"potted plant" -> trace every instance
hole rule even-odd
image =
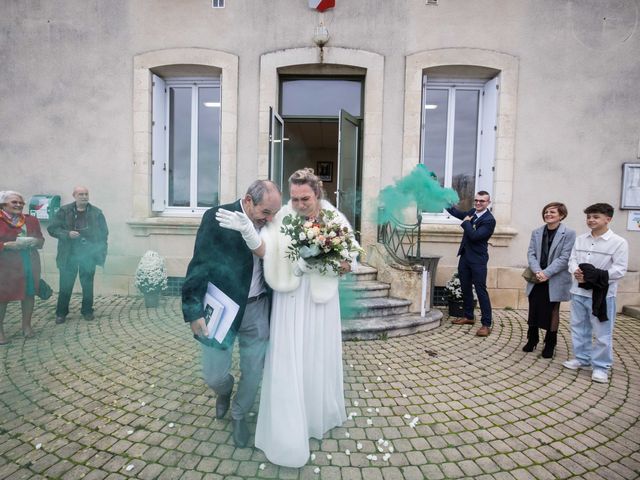
[[[449,316],[460,317],[464,316],[463,297],[461,285],[457,272],[456,271],[445,285],[446,295],[447,293]],[[473,290],[474,300],[474,308],[475,306],[476,298],[475,289]]]
[[[135,286],[143,293],[146,307],[157,307],[159,303],[159,297],[161,292],[167,288],[167,274],[164,260],[157,252],[149,250],[142,257],[138,265],[135,276]]]

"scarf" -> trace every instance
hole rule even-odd
[[[5,211],[6,210],[1,210],[2,216],[1,214],[0,218],[4,221],[11,226],[15,228],[22,228],[26,221],[25,215],[21,213],[16,215],[11,214]]]

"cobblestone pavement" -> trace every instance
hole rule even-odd
[[[164,297],[159,309],[145,309],[140,298],[98,297],[96,322],[85,322],[78,313],[70,315],[66,324],[55,326],[52,300],[38,304],[33,320],[38,337],[26,341],[20,336],[17,303],[11,304],[4,327],[12,343],[0,348],[0,479],[38,478],[84,479],[213,479],[268,478],[299,479],[438,479],[442,478],[523,479],[628,479],[640,477],[640,323],[620,315],[616,325],[615,364],[610,385],[592,384],[588,371],[568,371],[560,365],[568,356],[570,341],[566,326],[567,317],[564,313],[556,358],[550,361],[522,352],[526,320],[525,311],[498,311],[493,335],[485,339],[474,336],[475,328],[452,326],[445,317],[442,327],[423,334],[377,341],[347,342],[344,347],[346,410],[358,414],[320,441],[310,441],[315,457],[302,469],[281,468],[269,463],[258,449],[233,447],[229,420],[214,420],[214,398],[200,379],[199,349],[181,320],[179,299]],[[77,296],[71,307],[78,312]]]

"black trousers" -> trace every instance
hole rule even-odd
[[[458,268],[458,274],[460,281],[463,296],[464,310],[464,317],[468,319],[474,319],[473,304],[473,287],[475,289],[481,311],[481,322],[483,326],[491,327],[492,323],[492,310],[489,296],[486,285],[487,271],[487,264],[478,264],[468,262],[463,254],[459,259]]]
[[[68,260],[65,266],[60,269],[60,283],[58,299],[56,309],[56,316],[66,316],[69,312],[69,304],[76,277],[79,275],[82,292],[82,299],[81,314],[85,315],[93,313],[93,289],[96,264],[79,257],[72,256]]]

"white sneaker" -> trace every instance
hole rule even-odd
[[[592,381],[600,383],[608,383],[608,374],[606,370],[600,369],[594,369],[592,375]]]
[[[572,359],[567,361],[563,362],[563,366],[566,368],[573,370],[586,369],[591,370],[591,365],[582,363],[582,362],[577,359]]]

